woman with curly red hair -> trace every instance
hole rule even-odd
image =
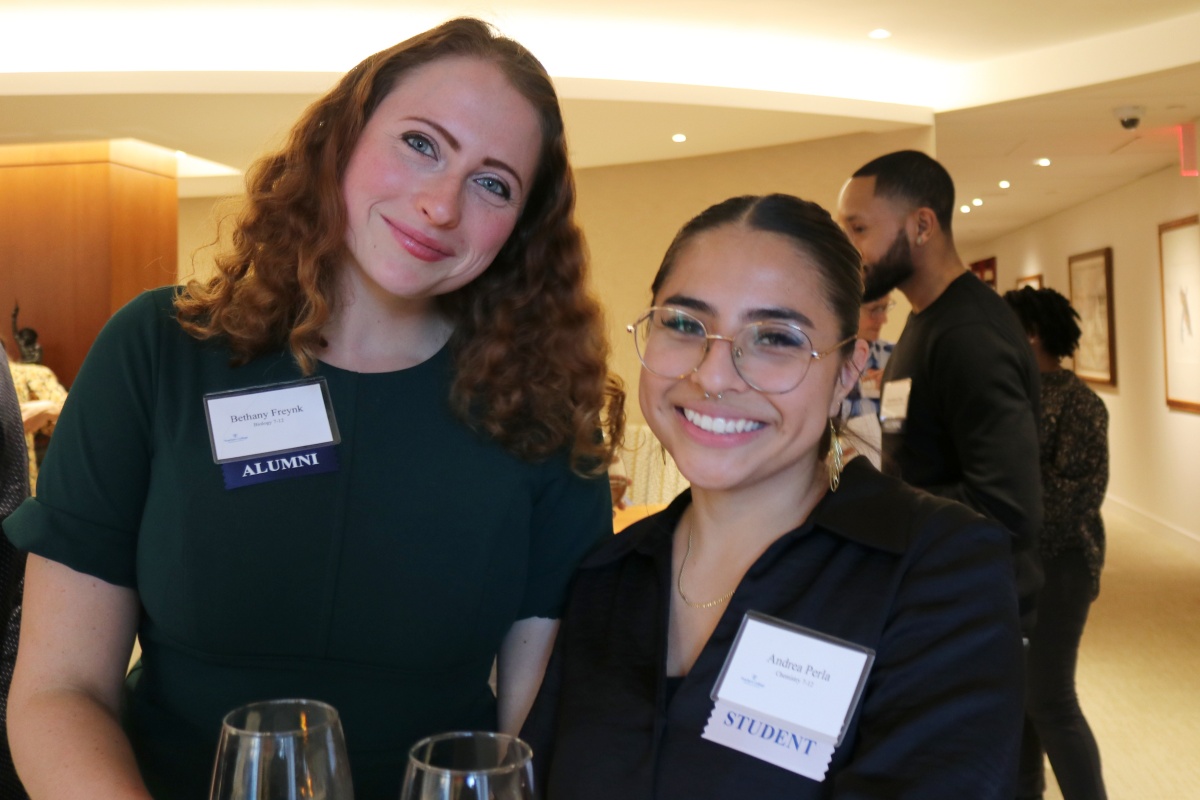
[[[31,796],[205,797],[222,715],[246,702],[299,695],[329,702],[342,714],[358,798],[396,797],[408,746],[419,737],[450,728],[519,728],[541,678],[566,585],[578,559],[612,529],[605,470],[620,440],[624,394],[608,375],[600,309],[585,289],[585,262],[558,100],[546,72],[527,50],[476,20],[459,18],[366,59],[304,113],[283,149],[257,163],[229,251],[211,282],[145,293],[109,321],[78,376],[42,473],[39,495],[5,523],[6,534],[30,555],[23,636],[9,711],[15,761]],[[126,680],[123,672],[136,633],[144,655]],[[498,669],[496,696],[487,683],[494,658]]]

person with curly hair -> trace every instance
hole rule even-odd
[[[10,540],[30,553],[23,633],[9,714],[14,758],[32,797],[205,798],[223,714],[250,701],[304,696],[332,704],[341,713],[358,800],[397,797],[408,747],[422,736],[449,729],[518,730],[540,682],[568,581],[580,557],[612,533],[606,472],[623,430],[623,391],[609,373],[600,307],[586,290],[586,262],[558,100],[546,71],[526,49],[477,20],[458,18],[365,59],[302,115],[282,149],[255,165],[231,245],[210,282],[147,292],[119,311],[100,334],[74,384],[41,475],[42,491],[4,524]],[[135,635],[142,646],[140,663],[124,675]]]
[[[1079,316],[1066,297],[1052,289],[1027,287],[1005,293],[1005,299],[1020,319],[1030,341],[1041,375],[1040,466],[1045,495],[1045,522],[1039,545],[1046,579],[1038,601],[1039,617],[1028,646],[1026,720],[1018,798],[1040,798],[1044,790],[1044,760],[1047,755],[1065,800],[1103,800],[1106,796],[1098,746],[1080,707],[1075,684],[1078,651],[1091,603],[1098,596],[1105,551],[1105,532],[1100,510],[1108,482],[1107,410],[1102,400],[1073,372],[1062,367],[1062,360],[1075,354],[1080,338]]]

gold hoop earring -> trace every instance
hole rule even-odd
[[[831,435],[830,450],[827,462],[830,490],[836,492],[840,484],[841,475],[843,470],[843,447],[832,417],[829,421]]]

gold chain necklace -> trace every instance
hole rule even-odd
[[[683,589],[682,583],[683,575],[687,560],[691,553],[693,540],[693,532],[690,518],[689,518],[687,546],[681,565],[677,581],[677,590],[680,597],[688,607],[700,609],[712,608],[729,601],[736,588],[717,598],[706,602],[695,602],[689,599]]]

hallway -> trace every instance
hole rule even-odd
[[[1200,559],[1200,542],[1160,533],[1142,531],[1105,507],[1105,521],[1109,538],[1107,562],[1102,576],[1100,597],[1093,606],[1082,644],[1077,678],[1080,701],[1099,744],[1110,800],[1192,800],[1200,796]],[[1048,787],[1045,800],[1062,800],[1056,786]]]

